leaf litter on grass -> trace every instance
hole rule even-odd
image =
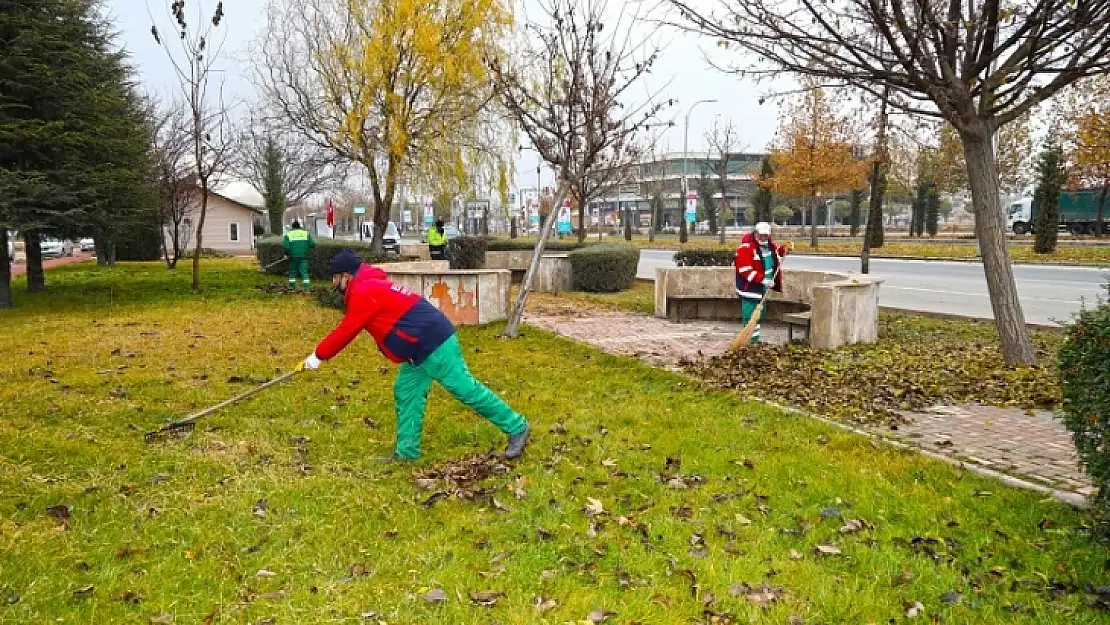
[[[833,350],[819,350],[799,345],[750,345],[708,360],[680,363],[688,373],[722,388],[732,389],[784,402],[840,421],[868,425],[899,425],[908,421],[902,413],[923,411],[940,404],[980,403],[1029,409],[1054,407],[1059,401],[1059,386],[1052,363],[1061,338],[1045,332],[1035,334],[1040,367],[1004,367],[996,332],[989,325],[976,322],[918,318],[901,315],[881,315],[880,339],[877,343],[849,345]]]

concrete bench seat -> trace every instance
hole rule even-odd
[[[784,292],[771,292],[767,300],[765,320],[806,328],[809,345],[819,348],[833,348],[846,344],[875,341],[878,337],[878,290],[882,280],[871,276],[791,269],[788,264],[784,271]],[[735,291],[735,276],[733,267],[680,267],[657,270],[655,285],[655,316],[677,322],[686,319],[726,320],[740,321],[740,303]],[[809,316],[794,316],[789,323],[785,317],[808,312]]]

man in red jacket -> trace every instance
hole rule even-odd
[[[351,250],[343,250],[328,263],[334,284],[344,293],[346,312],[339,326],[323,339],[301,366],[314,371],[325,361],[334,357],[364,329],[373,337],[380,351],[391,361],[401,365],[394,386],[394,395],[397,420],[397,439],[393,456],[384,460],[414,460],[419,458],[423,421],[428,393],[433,381],[438,382],[457,399],[496,425],[509,438],[504,457],[513,459],[522,455],[530,433],[527,421],[471,375],[464,360],[454,326],[439,310],[421,296],[390,281],[382,270],[364,263]]]
[[[781,261],[789,251],[785,246],[776,246],[771,236],[771,226],[766,222],[758,222],[753,231],[744,236],[735,254],[736,286],[737,293],[741,300],[742,314],[741,322],[747,325],[767,290],[782,291]],[[766,311],[766,306],[761,311],[751,342],[755,344],[760,343],[760,325]]]

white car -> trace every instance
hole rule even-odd
[[[43,238],[40,243],[41,253],[43,257],[50,257],[73,256],[74,252],[73,244],[71,241],[52,238]]]
[[[83,238],[79,240],[78,245],[80,251],[95,251],[95,244],[94,239],[90,238]]]

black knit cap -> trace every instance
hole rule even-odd
[[[343,249],[334,256],[328,263],[328,270],[331,275],[343,273],[357,274],[362,262],[360,258],[355,253],[349,249]]]

